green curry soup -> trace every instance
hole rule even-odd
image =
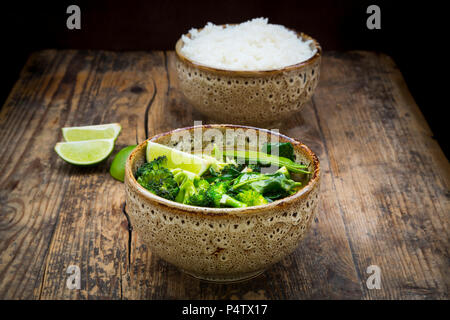
[[[192,206],[241,208],[262,205],[287,197],[299,191],[310,180],[310,173],[305,165],[296,163],[292,143],[272,143],[263,145],[260,151],[244,151],[226,150],[222,152],[222,160],[212,156],[206,156],[212,161],[207,170],[201,176],[180,168],[167,168],[168,156],[162,156],[155,158],[139,167],[135,175],[139,184],[154,194],[167,199]],[[292,180],[291,173],[296,173],[296,180]],[[272,155],[276,152],[279,156]]]

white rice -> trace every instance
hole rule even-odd
[[[311,57],[317,52],[317,48],[311,49],[310,45],[313,40],[304,41],[298,37],[296,33],[281,25],[269,24],[267,18],[257,18],[237,25],[229,25],[225,28],[209,23],[199,32],[196,28],[189,31],[191,37],[181,36],[184,44],[181,50],[182,54],[197,63],[215,68],[229,70],[245,70],[258,71],[278,69],[305,61]]]

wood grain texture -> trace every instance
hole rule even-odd
[[[210,122],[192,109],[178,89],[173,52],[141,52],[63,51],[47,50],[34,53],[29,59],[0,113],[0,260],[0,298],[17,299],[351,299],[448,299],[449,273],[449,257],[450,167],[407,88],[401,74],[389,57],[367,52],[325,53],[320,82],[313,99],[301,112],[279,126],[281,132],[303,141],[320,157],[322,170],[321,203],[310,233],[295,252],[260,276],[248,282],[226,285],[205,283],[189,277],[153,255],[129,227],[124,206],[124,186],[110,177],[108,172],[112,157],[95,168],[80,168],[64,163],[53,150],[55,143],[62,140],[60,127],[115,122],[120,122],[123,128],[115,149],[142,141],[149,136],[175,128],[193,125],[194,121]],[[381,269],[381,290],[369,290],[366,285],[368,265],[378,265]],[[71,290],[66,287],[68,265],[78,265],[81,271],[81,290]]]

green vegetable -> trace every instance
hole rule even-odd
[[[210,162],[210,168],[214,169],[215,171],[219,171],[219,172],[228,164],[225,162],[219,161],[217,158],[204,154],[199,155]]]
[[[304,178],[306,183],[308,176],[307,166],[294,162],[293,146],[289,143],[282,143],[278,144],[265,144],[261,152],[253,151],[224,151],[220,153],[217,148],[213,148],[213,155],[218,156],[219,160],[210,156],[200,155],[203,159],[209,161],[209,166],[201,176],[197,174],[178,167],[171,169],[167,169],[168,161],[165,155],[145,164],[137,170],[136,177],[139,183],[152,192],[162,197],[181,203],[196,206],[224,208],[222,207],[242,208],[267,204],[275,200],[290,196],[299,190],[303,184],[291,179],[291,173],[305,173]],[[272,152],[276,149],[286,157],[272,155],[264,152]],[[261,167],[279,168],[262,173]],[[244,160],[242,164],[236,164],[237,160]]]
[[[229,195],[227,193],[230,188],[230,181],[223,181],[214,184],[209,187],[207,191],[207,195],[211,202],[215,207],[236,207],[241,208],[247,206],[246,204],[235,199]]]
[[[248,206],[244,203],[239,201],[227,194],[223,194],[220,200],[220,204],[221,206],[239,208],[243,208]]]
[[[212,167],[210,167],[208,172],[207,173],[204,177],[209,183],[212,183],[220,181],[224,181],[228,180],[230,181],[234,179],[241,174],[241,172],[245,166],[245,165],[230,164],[226,164],[221,171],[217,171]]]
[[[245,190],[249,188],[272,200],[279,199],[290,195],[298,191],[302,184],[290,179],[285,175],[284,170],[279,170],[272,174],[244,173],[235,180],[233,185],[230,191],[236,192],[241,189]]]
[[[189,197],[186,203],[190,205],[197,206],[207,207],[211,206],[211,201],[206,192],[210,185],[205,179],[200,179],[195,186],[196,186],[197,190],[197,192]]]
[[[197,175],[188,171],[181,169],[173,169],[172,171],[175,180],[178,184],[180,189],[178,194],[174,200],[180,203],[186,203],[190,197],[194,195],[197,191],[197,190],[194,184],[194,181],[199,179]]]
[[[225,166],[221,172],[219,178],[222,180],[232,180],[239,176],[245,165],[229,164]]]
[[[207,196],[206,192],[210,185],[205,179],[201,179],[198,175],[182,169],[172,169],[172,172],[175,180],[178,184],[180,189],[178,194],[174,200],[181,203],[188,204],[198,206],[208,206],[212,203]]]
[[[280,167],[284,166],[290,171],[296,173],[304,173],[308,174],[311,172],[304,170],[308,167],[305,165],[299,164],[287,158],[267,154],[263,152],[253,151],[231,150],[224,150],[222,155],[233,157],[239,159],[243,159],[247,163],[257,163],[261,165],[274,165]]]
[[[198,175],[189,171],[178,168],[174,169],[172,169],[171,172],[173,173],[175,181],[181,186],[185,181],[190,181],[194,182],[194,180],[196,180],[200,179]]]
[[[174,178],[174,176],[164,165],[167,159],[164,155],[163,157],[159,157],[154,160],[150,162],[146,163],[137,170],[136,175],[137,182],[145,188],[151,192],[161,197],[174,201],[179,191],[178,185]]]
[[[295,161],[294,150],[294,149],[291,143],[287,142],[285,143],[266,143],[262,146],[261,151],[267,154],[270,154],[277,155],[280,157],[282,157]]]
[[[194,195],[197,191],[193,182],[189,180],[186,180],[180,185],[180,189],[178,194],[174,200],[180,203],[187,203],[189,198]]]
[[[276,171],[279,172],[283,173],[286,177],[286,178],[290,178],[290,174],[288,170],[284,165],[283,167],[282,167]]]
[[[244,173],[240,174],[240,176],[234,180],[232,187],[232,191],[236,190],[245,186],[247,186],[252,183],[262,180],[269,179],[267,175],[259,173],[253,172],[247,172],[249,173]]]
[[[263,195],[256,191],[251,189],[247,189],[240,192],[236,195],[236,199],[244,203],[248,206],[254,206],[266,204],[268,203],[268,202],[267,198],[266,200]]]
[[[218,182],[210,186],[208,190],[207,191],[207,195],[208,197],[211,201],[214,206],[219,207],[220,207],[220,201],[223,195],[227,193],[230,188],[230,182],[228,181],[224,181],[222,182]]]
[[[250,164],[246,167],[252,170],[254,172],[261,172],[261,165],[257,164]]]

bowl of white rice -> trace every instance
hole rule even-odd
[[[216,25],[209,23],[202,29],[191,29],[176,42],[176,67],[181,89],[188,101],[200,112],[216,122],[265,126],[284,119],[297,112],[309,101],[318,83],[322,50],[318,42],[306,34],[297,32],[280,25],[267,23],[269,19],[257,18],[240,24]]]

